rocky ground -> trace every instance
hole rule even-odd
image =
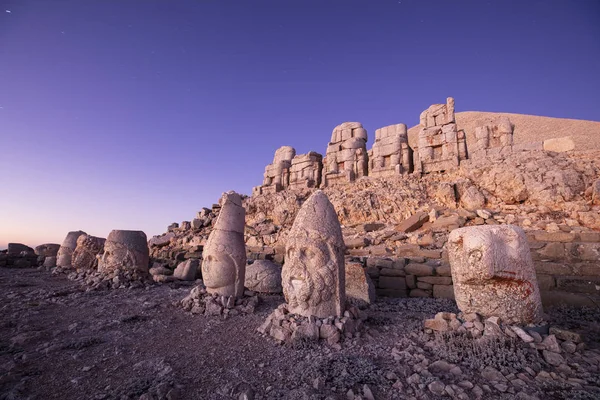
[[[497,339],[477,344],[457,334],[425,334],[422,321],[441,311],[457,312],[453,301],[434,299],[379,299],[369,312],[366,331],[358,337],[344,340],[340,349],[323,344],[299,342],[290,347],[279,345],[272,339],[257,333],[256,329],[283,300],[282,296],[262,296],[254,314],[237,316],[227,319],[189,314],[175,304],[190,293],[192,283],[175,282],[146,288],[87,291],[81,284],[37,269],[1,269],[0,276],[0,399],[384,399],[485,398],[600,399],[600,309],[547,309],[551,323],[582,331],[588,346],[573,353],[563,352],[564,363],[554,366],[548,364],[538,351],[517,340]]]

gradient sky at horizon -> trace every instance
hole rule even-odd
[[[396,123],[417,124],[420,111],[453,95],[457,111],[496,111],[600,121],[600,1],[539,1],[311,0],[170,0],[116,0],[94,1],[66,0],[0,0],[0,248],[13,241],[33,246],[47,242],[61,243],[68,230],[82,230],[103,238],[113,229],[140,229],[150,237],[165,231],[168,223],[193,219],[196,211],[217,201],[222,191],[233,190],[246,194],[261,183],[265,165],[271,162],[276,147],[293,145],[299,154],[312,150],[324,153],[333,126],[345,121],[362,121],[371,138],[376,128]]]

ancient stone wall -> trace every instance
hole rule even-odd
[[[584,306],[597,307],[600,303],[600,232],[564,232],[530,231],[526,233],[534,264],[543,304],[548,305],[570,304]],[[415,244],[403,244],[386,250],[378,247],[350,249],[349,253],[355,255],[354,260],[360,261],[374,282],[378,296],[402,297],[418,297],[455,298],[450,264],[446,250],[425,248]]]
[[[448,96],[446,104],[436,104],[432,105],[426,110],[421,113],[420,120],[421,129],[418,137],[418,149],[414,151],[414,166],[415,172],[424,173],[443,171],[454,169],[458,167],[459,161],[467,158],[466,142],[464,132],[458,130],[455,122],[454,99]]]
[[[294,148],[290,146],[282,146],[276,150],[272,164],[267,165],[265,168],[263,184],[252,189],[254,194],[275,193],[285,189],[289,186],[290,172],[292,161],[296,154],[296,152]]]
[[[295,190],[305,188],[316,188],[320,186],[321,182],[321,177],[323,166],[322,160],[323,158],[321,154],[311,151],[310,153],[295,156],[291,162],[289,182],[289,187]]]
[[[368,156],[366,146],[367,138],[367,132],[359,122],[346,122],[335,127],[332,133],[331,140],[328,145],[325,158],[323,161],[323,173],[321,186],[326,187],[334,183],[341,182],[352,182],[356,179],[368,175]]]
[[[406,174],[412,171],[412,150],[408,145],[407,128],[405,124],[396,124],[377,129],[375,133],[375,141],[372,148],[368,153],[369,157],[369,165],[368,176],[379,177],[394,175]]]

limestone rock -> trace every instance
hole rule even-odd
[[[253,263],[246,266],[245,283],[245,287],[252,291],[262,293],[282,293],[281,275],[282,267],[274,262],[267,260],[258,260]]]
[[[290,146],[282,146],[276,150],[272,164],[267,165],[265,168],[263,184],[253,189],[253,194],[276,193],[288,187],[290,178],[290,169],[292,161],[296,154],[296,152],[294,148]]]
[[[282,283],[284,295],[289,306],[290,312],[302,315],[307,317],[313,315],[321,318],[331,316],[340,316],[344,313],[345,295],[345,266],[344,257],[345,247],[339,222],[334,207],[329,201],[325,193],[319,190],[312,194],[304,204],[298,213],[290,232],[286,246],[286,260],[282,270]]]
[[[223,194],[220,200],[221,209],[216,221],[214,228],[210,234],[203,253],[202,276],[207,292],[211,294],[218,294],[222,296],[233,296],[238,298],[243,296],[244,290],[246,263],[246,250],[244,240],[245,212],[240,195],[231,191]]]
[[[543,149],[546,151],[561,152],[565,152],[574,150],[575,144],[571,136],[564,137],[548,139],[543,142]]]
[[[418,136],[418,148],[414,154],[414,168],[416,173],[426,173],[440,171],[445,171],[456,169],[459,164],[459,160],[466,158],[466,145],[464,131],[458,131],[455,121],[454,104],[454,99],[449,96],[445,104],[436,104],[432,105],[426,110],[422,112],[420,117],[421,125],[421,129]]]
[[[96,256],[102,252],[104,248],[105,239],[89,235],[80,235],[77,240],[77,246],[72,255],[72,267],[79,271],[80,270],[91,270],[96,268],[98,262]]]
[[[347,262],[345,265],[345,285],[346,297],[349,303],[361,307],[369,306],[374,302],[376,297],[375,292],[375,287],[370,277],[366,272],[361,263],[355,262]]]
[[[485,317],[498,316],[507,324],[520,324],[539,323],[542,318],[542,306],[533,263],[525,235],[521,228],[510,225],[487,225],[456,229],[449,234],[448,245],[455,296],[458,307],[464,313],[477,313]]]
[[[376,177],[405,174],[411,171],[412,157],[412,150],[408,145],[408,141],[407,128],[405,124],[396,124],[377,129],[375,133],[375,141],[369,153],[369,176]]]
[[[7,253],[9,257],[17,257],[21,255],[22,253],[35,254],[34,250],[30,247],[20,243],[8,243]]]
[[[104,252],[98,264],[98,272],[105,274],[112,273],[116,271],[129,272],[136,273],[142,276],[148,275],[149,267],[149,251],[146,234],[141,231],[119,230],[114,230],[109,233],[104,244]]]
[[[368,175],[368,155],[366,147],[367,137],[367,132],[359,122],[346,122],[335,127],[332,133],[331,140],[328,145],[325,157],[323,161],[322,187],[326,187],[335,182],[352,182],[357,178]]]
[[[289,188],[297,190],[307,188],[316,188],[320,186],[323,166],[322,160],[324,156],[311,150],[309,153],[301,155],[296,155],[291,161],[289,184]]]
[[[56,257],[60,247],[60,244],[46,243],[48,244],[43,244],[36,247],[35,250],[35,254],[39,256],[48,257]]]
[[[174,278],[185,281],[195,281],[199,263],[199,259],[189,259],[177,265],[177,266],[173,273]]]
[[[77,241],[80,235],[85,235],[86,233],[82,231],[73,231],[69,232],[61,245],[57,254],[57,260],[56,265],[59,267],[63,267],[70,268],[72,263],[72,255],[77,246]]]

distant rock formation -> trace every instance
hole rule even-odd
[[[325,158],[323,162],[324,166],[322,182],[322,186],[325,187],[339,181],[346,182],[352,182],[356,179],[368,175],[368,158],[366,144],[368,138],[367,133],[360,122],[346,122],[335,127],[332,133],[331,140],[328,145]]]

